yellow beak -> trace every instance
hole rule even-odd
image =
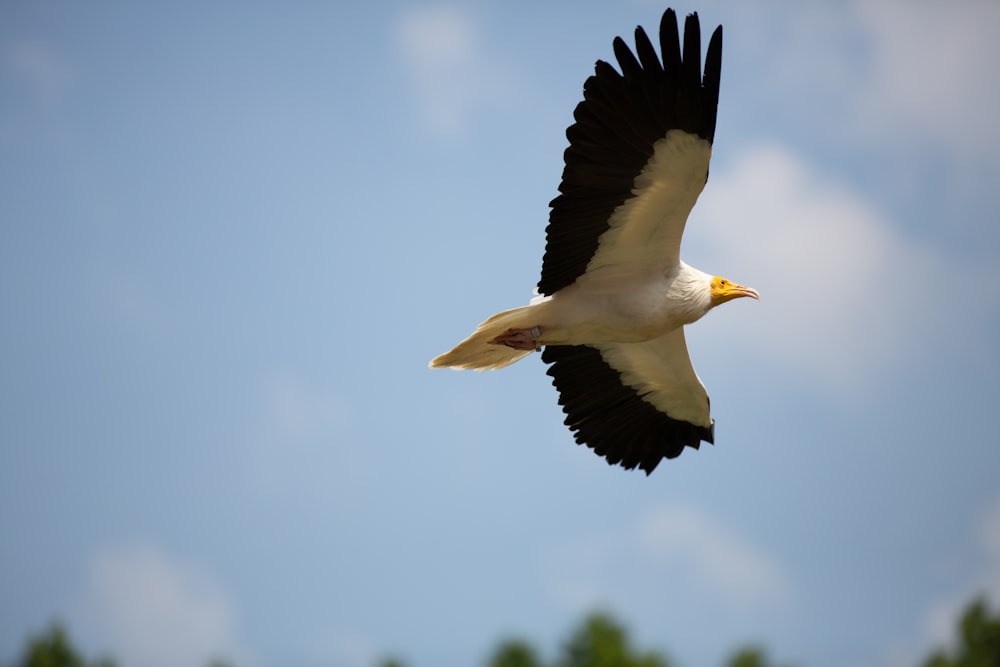
[[[754,289],[743,285],[731,285],[729,291],[733,296],[730,298],[746,297],[750,297],[756,300],[759,300],[760,296],[758,292]]]
[[[724,281],[720,284],[715,282],[712,286],[712,297],[713,305],[717,305],[736,298],[745,297],[750,297],[759,301],[760,295],[755,289],[728,281]]]

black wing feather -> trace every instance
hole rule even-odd
[[[547,346],[542,353],[542,360],[551,365],[547,372],[560,395],[559,402],[567,416],[565,423],[573,432],[577,444],[585,444],[607,460],[610,465],[619,464],[628,469],[639,467],[649,475],[663,458],[675,458],[687,446],[698,449],[701,441],[713,443],[713,429],[670,418],[646,401],[633,389],[622,384],[618,372],[605,362],[599,350],[588,346]]]
[[[594,74],[585,81],[583,99],[574,112],[574,123],[566,131],[570,144],[564,154],[565,164],[557,198],[552,199],[546,246],[538,292],[550,295],[576,281],[585,271],[614,210],[632,196],[633,183],[653,153],[653,145],[673,128],[691,132],[711,142],[714,138],[721,60],[721,27],[712,35],[706,56],[704,79],[701,70],[700,30],[697,13],[686,18],[682,53],[676,14],[668,8],[660,23],[661,64],[649,39],[641,28],[636,28],[636,56],[622,39],[616,37],[612,47],[622,73],[604,61],[597,61]]]

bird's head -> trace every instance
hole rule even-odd
[[[716,276],[711,279],[710,285],[711,301],[711,306],[714,307],[733,299],[741,297],[751,297],[759,300],[759,293],[754,289],[733,282],[720,276]]]

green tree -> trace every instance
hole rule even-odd
[[[534,647],[522,640],[510,639],[502,642],[494,652],[488,663],[488,667],[543,667],[542,663],[538,657]]]
[[[561,658],[557,662],[556,667],[669,667],[669,663],[665,657],[655,652],[637,652],[632,648],[625,628],[606,612],[597,612],[589,615],[571,635],[569,641],[564,645]]]
[[[760,647],[746,647],[739,650],[730,657],[726,667],[772,667],[773,663],[768,659],[766,651]]]
[[[109,659],[102,659],[92,662],[85,660],[71,644],[68,634],[60,623],[53,623],[47,631],[37,636],[30,637],[23,655],[19,661],[15,663],[13,667],[115,667],[115,663]]]
[[[923,663],[923,667],[1000,667],[1000,611],[991,614],[984,599],[980,598],[975,600],[967,607],[958,623],[959,637],[958,644],[950,654],[943,650],[936,651]]]

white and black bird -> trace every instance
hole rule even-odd
[[[612,43],[621,71],[600,60],[584,85],[583,100],[575,109],[558,197],[552,201],[538,295],[526,306],[495,314],[452,350],[433,359],[429,366],[481,370],[502,368],[541,348],[574,437],[611,463],[652,472],[662,459],[677,457],[686,446],[698,448],[702,441],[713,443],[714,429],[707,392],[694,370],[686,346],[684,328],[721,303],[740,297],[760,298],[753,289],[691,267],[680,260],[681,240],[687,218],[706,182],[716,125],[721,66],[722,26],[711,35],[702,71],[698,14],[686,17],[682,47],[675,12],[669,8],[662,17],[659,34],[662,63],[644,29],[636,27],[634,54],[620,37]]]

